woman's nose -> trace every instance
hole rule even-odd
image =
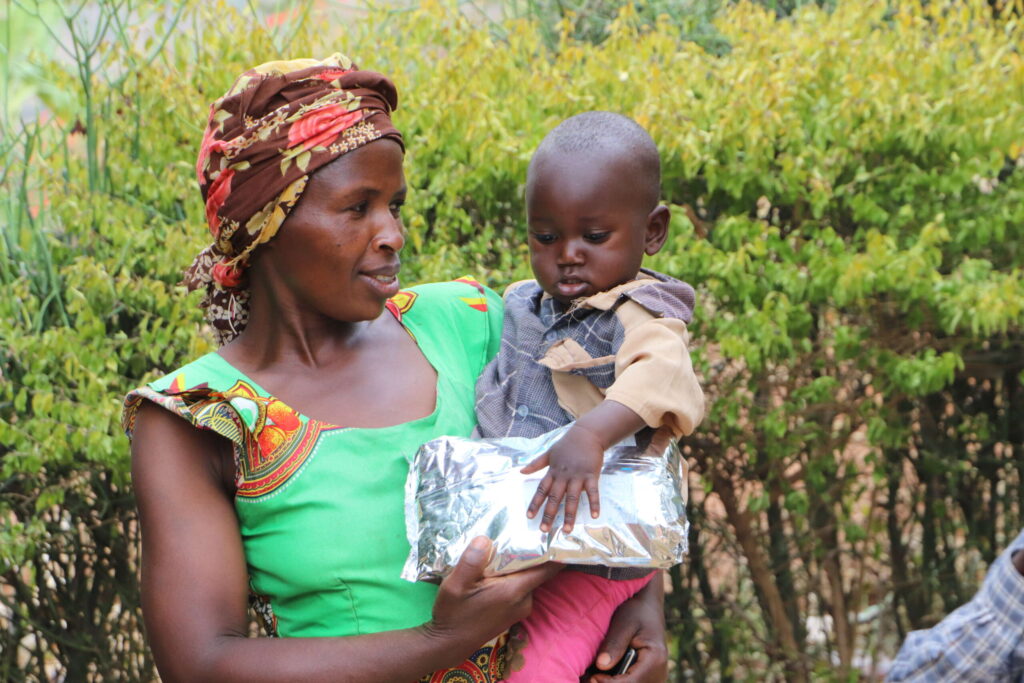
[[[374,238],[374,246],[378,249],[388,249],[397,253],[403,248],[405,241],[405,229],[400,218],[395,216],[389,211],[387,215],[382,221]]]

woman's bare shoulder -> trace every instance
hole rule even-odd
[[[226,496],[232,495],[234,487],[234,463],[230,442],[212,431],[197,428],[180,416],[148,400],[141,402],[136,411],[131,443],[132,463],[132,477],[137,496],[144,497],[151,482],[163,489],[175,481],[184,486],[190,486],[215,484]]]

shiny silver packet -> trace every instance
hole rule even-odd
[[[685,462],[675,442],[658,432],[645,448],[623,443],[607,450],[600,480],[600,517],[591,518],[586,494],[582,495],[573,531],[567,535],[562,529],[563,507],[550,532],[540,532],[541,513],[531,520],[526,517],[527,507],[547,469],[526,476],[518,470],[547,451],[568,429],[568,425],[535,438],[475,439],[443,436],[421,446],[411,463],[405,491],[405,507],[407,534],[411,549],[401,577],[407,580],[439,580],[450,572],[472,539],[480,534],[492,538],[495,551],[487,568],[489,574],[510,573],[550,561],[613,567],[667,568],[681,562],[687,550],[686,491]]]

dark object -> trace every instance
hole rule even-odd
[[[581,678],[581,681],[588,681],[591,676],[601,674],[610,674],[614,676],[624,674],[635,662],[637,656],[637,652],[634,648],[629,647],[621,659],[613,666],[608,670],[602,670],[597,668],[596,664],[592,664],[587,670]]]
[[[618,675],[626,673],[627,671],[634,662],[637,656],[637,651],[631,647],[626,650],[624,655],[617,665],[612,670],[613,675]]]

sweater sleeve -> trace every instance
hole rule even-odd
[[[634,411],[651,427],[668,426],[675,438],[692,433],[704,416],[703,394],[693,368],[688,349],[688,335],[686,325],[682,320],[671,318],[655,318],[638,305],[628,302],[619,308],[618,314],[626,329],[623,341],[615,356],[615,381],[606,391],[605,398],[622,404]]]

